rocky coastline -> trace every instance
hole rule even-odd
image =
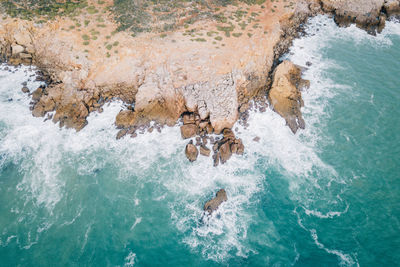
[[[301,90],[309,85],[301,76],[301,69],[287,61],[280,62],[280,58],[289,48],[294,38],[298,37],[307,19],[318,14],[330,14],[339,26],[354,24],[372,34],[379,32],[384,28],[386,19],[400,14],[400,0],[300,0],[288,5],[281,1],[276,3],[265,2],[264,6],[241,6],[255,22],[251,30],[247,29],[247,35],[237,33],[236,37],[226,38],[222,46],[217,41],[201,42],[180,39],[187,30],[176,30],[161,38],[149,32],[133,38],[126,32],[112,33],[117,24],[105,13],[105,38],[110,37],[114,41],[112,47],[122,47],[111,56],[109,52],[100,55],[96,46],[80,44],[78,38],[85,35],[74,29],[63,31],[70,21],[64,18],[42,24],[4,16],[0,20],[0,50],[1,60],[13,65],[25,64],[37,66],[41,70],[39,77],[47,84],[30,93],[32,98],[31,107],[33,116],[51,119],[62,127],[74,128],[78,131],[87,125],[87,116],[92,112],[102,112],[102,106],[107,102],[119,98],[127,107],[116,116],[115,124],[118,129],[117,140],[127,135],[134,137],[139,133],[161,129],[164,125],[172,126],[180,122],[182,139],[190,139],[185,148],[185,154],[190,161],[195,161],[199,155],[213,158],[214,166],[225,163],[234,154],[244,154],[244,145],[241,139],[236,138],[232,127],[239,119],[245,126],[249,109],[255,105],[261,112],[269,107],[282,116],[293,133],[306,127],[301,114],[302,101]],[[199,29],[213,38],[217,26],[212,20],[193,24],[190,29]],[[95,35],[99,42],[103,41],[101,35]],[[220,138],[213,138],[211,134],[218,134]],[[231,11],[228,5],[226,12]]]

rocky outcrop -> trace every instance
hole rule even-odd
[[[384,6],[384,11],[387,15],[389,17],[396,15],[400,15],[400,0],[385,0]]]
[[[115,123],[118,129],[119,128],[128,128],[134,124],[135,118],[136,117],[134,112],[130,110],[123,110],[117,115]]]
[[[274,111],[280,115],[285,119],[287,124],[294,134],[299,128],[304,129],[305,127],[305,123],[302,117],[301,108],[303,106],[303,102],[300,89],[308,85],[308,81],[303,80],[301,77],[301,70],[299,68],[289,61],[283,61],[276,69],[273,75],[273,83],[268,95],[269,97],[270,104]]]
[[[331,12],[335,14],[334,19],[336,23],[340,26],[347,26],[354,23],[359,27],[365,29],[370,33],[374,33],[381,30],[386,18],[384,14],[381,12],[384,5],[385,0],[350,0],[352,1],[344,0],[321,0],[323,10],[326,12]]]
[[[195,145],[193,145],[193,141],[191,140],[186,146],[185,150],[185,154],[187,158],[188,158],[190,162],[194,162],[197,159],[198,155],[198,151]]]
[[[216,197],[212,199],[205,203],[204,208],[203,206],[204,211],[209,213],[210,214],[214,211],[218,209],[218,208],[223,202],[227,201],[227,195],[225,190],[224,189],[220,189],[216,194]]]

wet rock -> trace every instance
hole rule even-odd
[[[229,139],[231,140],[235,139],[235,135],[231,129],[224,129],[223,131],[223,135],[225,139]]]
[[[260,141],[260,137],[256,136],[257,137],[253,138],[253,141],[258,142]]]
[[[186,146],[185,150],[185,154],[187,158],[188,158],[190,162],[194,162],[197,159],[198,155],[198,151],[195,145],[194,146],[192,141],[190,141]]]
[[[128,128],[133,125],[135,121],[135,117],[136,117],[134,112],[130,110],[124,110],[120,112],[119,113],[116,118],[115,125],[116,123],[117,128]]]
[[[243,155],[244,151],[244,146],[241,139],[237,139],[237,141],[236,139],[238,147],[236,153],[236,154],[241,155]]]
[[[32,94],[32,100],[36,102],[39,101],[44,91],[44,87],[41,86],[37,88]]]
[[[227,195],[225,190],[223,189],[221,189],[216,193],[216,197],[206,202],[203,208],[204,210],[210,214],[214,211],[218,209],[218,208],[223,202],[227,201]]]
[[[60,122],[60,127],[74,128],[78,131],[87,125],[87,121],[86,119],[89,113],[89,112],[86,106],[83,102],[70,102],[56,108],[56,113],[53,118],[54,123]]]
[[[201,145],[200,148],[200,154],[204,156],[209,157],[211,152],[211,150],[207,147],[205,145]]]
[[[216,167],[219,165],[219,159],[220,157],[218,152],[216,152],[213,156],[213,166]]]
[[[181,135],[183,139],[187,139],[193,137],[197,134],[197,131],[198,127],[194,124],[185,124],[187,125],[182,125],[180,129],[181,129]]]
[[[21,91],[24,93],[29,93],[30,91],[28,87],[24,86],[25,87],[22,87]]]
[[[54,110],[55,108],[55,103],[53,99],[47,96],[42,96],[39,101],[36,103],[32,112],[33,116],[38,117],[43,117],[46,113]]]
[[[116,139],[118,140],[125,136],[127,134],[128,130],[127,129],[124,129],[120,130],[117,134]]]
[[[230,143],[228,142],[224,142],[219,148],[220,160],[222,164],[226,163],[231,157],[232,156],[232,152],[230,148]]]

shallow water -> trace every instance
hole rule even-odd
[[[287,58],[307,69],[303,76],[311,81],[311,87],[303,92],[305,105],[303,112],[307,128],[296,135],[292,134],[281,117],[269,110],[263,114],[252,110],[247,130],[238,125],[238,136],[243,139],[246,149],[244,157],[235,156],[226,164],[213,169],[210,158],[201,158],[192,164],[187,161],[183,152],[186,142],[180,139],[179,127],[164,128],[162,133],[155,132],[115,141],[117,131],[112,124],[122,104],[115,102],[105,107],[105,112],[90,115],[88,126],[79,132],[59,128],[50,121],[43,122],[43,118],[33,118],[29,109],[29,97],[21,92],[21,84],[35,72],[26,68],[14,69],[10,72],[0,68],[0,266],[51,266],[57,265],[142,266],[217,266],[221,265],[240,266],[357,266],[395,266],[400,264],[400,135],[400,72],[400,23],[390,22],[382,34],[373,37],[354,27],[340,29],[327,17],[316,17],[307,26],[308,35],[296,40]],[[229,198],[209,220],[201,222],[203,204],[220,188],[225,188]],[[29,80],[28,85],[33,90],[40,84]],[[259,143],[252,141],[257,136],[261,138]]]

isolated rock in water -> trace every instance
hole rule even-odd
[[[198,155],[198,151],[195,145],[194,146],[192,141],[190,141],[186,146],[185,150],[185,154],[187,158],[188,158],[190,162],[194,162],[197,159]]]
[[[117,114],[115,125],[116,123],[117,128],[127,128],[133,125],[135,120],[135,115],[133,111],[129,110],[124,110],[120,112],[119,112],[118,116]]]
[[[303,105],[303,101],[301,95],[300,88],[308,84],[306,81],[301,78],[301,71],[299,68],[289,61],[283,61],[276,69],[273,76],[273,83],[268,97],[273,110],[283,117],[293,133],[297,132],[298,128],[305,129],[305,123],[302,117],[301,110],[300,110]]]
[[[197,134],[197,131],[198,127],[194,124],[189,124],[185,125],[182,125],[180,129],[181,129],[181,135],[183,139],[185,139],[193,137]]]
[[[28,87],[24,86],[25,87],[22,87],[21,91],[24,93],[29,93],[30,91]]]
[[[205,203],[204,207],[204,211],[208,211],[210,214],[214,211],[225,201],[227,201],[227,195],[225,190],[224,189],[220,189],[216,194],[216,197],[212,199]]]

